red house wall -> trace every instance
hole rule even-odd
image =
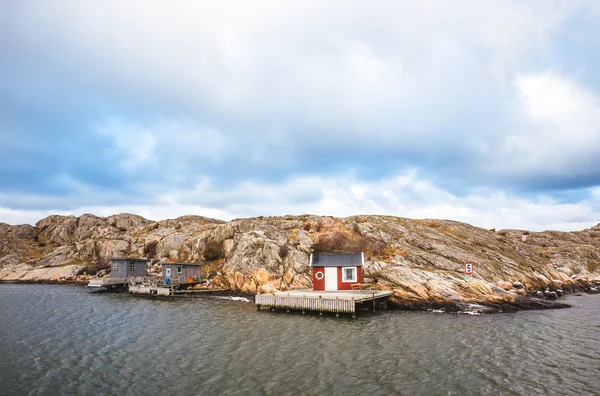
[[[324,267],[313,267],[313,290],[325,290],[325,279],[324,275],[325,275]],[[320,271],[323,275],[322,279],[320,280],[316,278],[316,274]]]
[[[354,284],[358,283],[362,283],[362,267],[356,267],[357,269],[357,281],[355,282],[342,282],[342,267],[338,267],[337,270],[338,290],[352,290],[352,289],[351,285]],[[324,288],[324,282],[323,284],[323,290]]]

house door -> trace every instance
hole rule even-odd
[[[171,273],[171,267],[166,267],[165,272],[165,276],[168,278],[170,278],[172,274]]]
[[[334,291],[338,290],[337,273],[337,267],[325,267],[325,291]]]
[[[127,276],[127,269],[128,263],[124,262],[120,262],[119,265],[118,276],[121,278],[126,278]]]

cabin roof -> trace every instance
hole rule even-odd
[[[187,266],[201,266],[205,264],[203,263],[191,263],[173,262],[164,262],[160,264],[163,265],[168,265]]]
[[[112,257],[107,259],[110,261],[125,261],[132,262],[130,261],[138,262],[142,262],[146,263],[150,261],[149,259],[132,258],[116,257]]]
[[[362,253],[340,254],[326,254],[321,253],[317,254],[313,254],[311,264],[312,267],[346,267],[362,266],[363,260]]]

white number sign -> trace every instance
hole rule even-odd
[[[471,262],[467,262],[466,264],[465,262],[465,274],[472,275],[473,273],[473,264]]]

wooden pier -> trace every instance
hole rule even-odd
[[[294,290],[290,291],[270,293],[266,294],[259,294],[255,296],[255,303],[259,311],[262,306],[270,307],[272,311],[276,308],[285,308],[288,312],[291,310],[311,311],[336,313],[336,317],[341,313],[351,313],[353,318],[355,317],[357,304],[371,303],[372,309],[374,312],[378,300],[389,297],[392,293],[391,291],[337,291],[333,292],[306,290]]]
[[[125,290],[129,282],[127,278],[112,278],[108,277],[106,278],[94,278],[89,280],[87,287],[91,288],[102,289],[121,289]]]
[[[129,292],[133,294],[149,295],[164,296],[170,296],[174,295],[173,287],[161,287],[153,286],[133,285],[129,285]]]
[[[133,285],[129,285],[129,292],[135,295],[166,296],[190,296],[209,293],[212,293],[229,291],[229,289],[223,288],[214,288],[192,289],[179,290],[175,287],[171,287],[165,286],[166,287],[153,286]]]

